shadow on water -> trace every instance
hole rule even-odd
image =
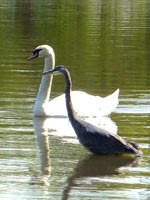
[[[92,155],[87,157],[82,160],[80,160],[74,170],[74,175],[68,178],[67,182],[67,186],[65,189],[63,193],[62,200],[65,200],[69,198],[69,194],[71,190],[71,188],[77,185],[75,182],[76,180],[80,179],[80,180],[91,177],[102,177],[106,176],[119,175],[120,173],[118,169],[122,167],[133,167],[137,166],[141,158],[137,157],[137,158],[122,156],[96,156]]]

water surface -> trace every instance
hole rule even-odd
[[[21,1],[15,0],[11,1],[3,0],[0,6],[0,66],[1,70],[0,77],[0,168],[1,175],[0,180],[0,199],[7,200],[20,199],[82,199],[86,200],[111,199],[141,199],[146,200],[150,198],[149,186],[150,182],[150,158],[149,154],[150,142],[149,128],[150,100],[150,32],[150,2],[145,0],[121,1],[112,0],[74,1],[61,1],[45,0]],[[74,90],[83,90],[94,95],[106,96],[120,87],[120,103],[116,110],[104,124],[116,133],[130,141],[138,142],[144,154],[142,159],[131,157],[99,156],[94,157],[81,146],[74,137],[69,137],[72,130],[67,119],[52,119],[33,118],[33,107],[41,78],[39,74],[43,71],[43,58],[28,62],[26,58],[30,56],[33,49],[40,44],[49,44],[54,48],[56,55],[56,64],[66,65],[71,72]],[[54,80],[51,98],[63,93],[64,89],[64,78],[58,75]],[[92,123],[100,124],[102,119],[87,119]]]

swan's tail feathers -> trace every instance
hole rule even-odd
[[[103,109],[103,113],[106,117],[108,115],[115,110],[115,109],[119,103],[119,91],[120,93],[119,87],[115,92],[110,95],[103,98],[103,99],[105,103]]]

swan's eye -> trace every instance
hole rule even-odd
[[[37,55],[38,58],[39,52],[43,49],[35,49],[32,53],[34,54],[32,55]]]
[[[27,60],[31,60],[36,58],[39,57],[39,52],[43,49],[35,49],[32,53],[33,55],[28,58],[27,59]]]

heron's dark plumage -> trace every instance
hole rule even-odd
[[[97,127],[91,124],[79,119],[76,115],[72,105],[70,93],[71,89],[71,79],[69,71],[63,66],[57,66],[56,68],[47,72],[48,73],[53,73],[57,71],[63,74],[66,80],[66,88],[65,92],[66,98],[66,105],[69,119],[80,142],[84,147],[94,154],[125,154],[123,153],[142,155],[142,151],[140,151],[137,144],[136,143],[128,142],[119,136],[111,133],[103,129]],[[42,73],[45,74],[47,73]]]
[[[117,135],[115,135],[103,129],[97,127],[93,125],[81,120],[79,122],[77,119],[76,123],[73,123],[72,125],[76,133],[81,144],[87,149],[91,152],[95,154],[121,154],[126,153],[137,154],[141,155],[141,151],[134,147],[136,146],[135,143],[130,143],[125,141],[124,139]]]

